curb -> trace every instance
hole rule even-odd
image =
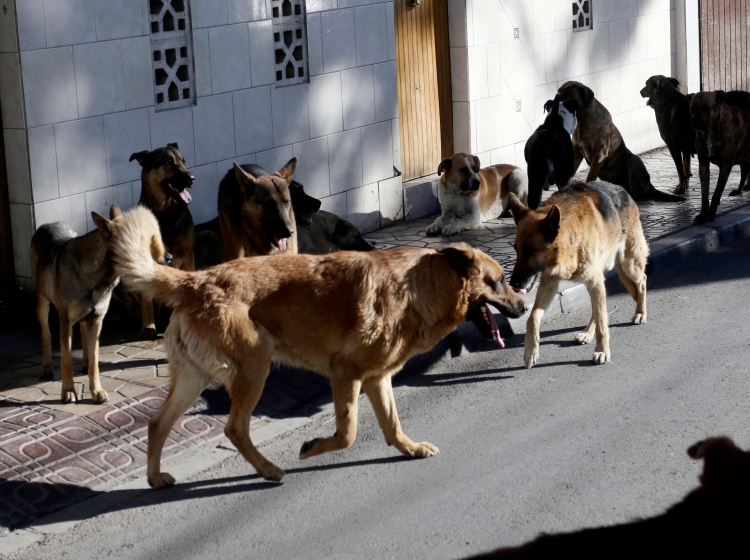
[[[651,251],[647,268],[647,274],[716,250],[721,246],[730,245],[744,238],[750,237],[750,203],[701,226],[691,226],[679,232],[661,238],[649,244]],[[15,530],[0,538],[0,556],[31,545],[48,535],[61,533],[70,529],[82,521],[97,515],[119,503],[120,498],[109,491],[41,518],[26,528]],[[462,323],[455,331],[442,340],[429,352],[413,357],[398,374],[401,378],[430,372],[443,362],[492,344],[483,338],[470,323]],[[187,462],[181,454],[162,463],[177,480],[181,481],[220,463],[237,454],[235,450],[225,447],[226,441],[223,437],[218,443],[191,456]],[[302,427],[324,416],[332,415],[334,411],[330,396],[323,396],[311,402],[319,412],[307,417],[287,414],[253,430],[253,440],[256,446],[274,438]],[[585,285],[561,281],[558,293],[544,316],[545,321],[588,304],[590,300]],[[504,337],[524,333],[528,313],[517,319],[509,319],[501,315],[495,315]],[[118,491],[151,492],[144,476],[117,488]],[[611,290],[620,283],[614,270],[606,274],[607,291]],[[532,305],[536,294],[525,294],[524,299]]]

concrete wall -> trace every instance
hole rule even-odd
[[[600,101],[607,107],[630,149],[638,154],[663,145],[653,114],[638,93],[647,78],[655,74],[674,76],[676,72],[675,9],[670,0],[593,0],[594,25],[592,30],[573,33],[571,2],[567,0],[449,0],[454,113],[455,150],[478,154],[483,164],[511,163],[524,167],[523,148],[527,138],[543,120],[543,103],[554,96],[558,87],[567,80],[574,79],[591,87]],[[518,29],[518,38],[514,38],[514,29]]]
[[[140,166],[127,162],[131,153],[177,142],[196,178],[190,208],[196,224],[215,218],[218,183],[234,161],[259,164],[273,172],[295,155],[299,160],[297,176],[311,195],[323,199],[323,208],[344,216],[368,232],[403,214],[401,182],[394,168],[400,169],[393,2],[358,0],[307,0],[310,83],[276,89],[274,84],[271,9],[266,0],[191,0],[198,102],[194,107],[155,113],[152,82],[147,0],[6,0],[7,14],[0,10],[0,80],[6,150],[8,155],[12,228],[17,272],[23,285],[30,275],[27,249],[36,226],[53,221],[67,221],[79,234],[93,228],[89,212],[106,213],[112,202],[129,209],[140,197]]]

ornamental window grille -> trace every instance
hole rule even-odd
[[[280,87],[309,82],[308,63],[308,54],[305,0],[271,0],[273,24],[273,40],[275,71],[275,87]]]
[[[152,60],[152,77],[155,100],[155,112],[195,105],[196,95],[194,62],[189,0],[145,0],[149,11],[151,56]]]
[[[577,32],[589,30],[593,28],[592,3],[593,0],[574,0],[572,4],[572,26],[573,32]]]

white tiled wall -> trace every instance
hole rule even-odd
[[[197,106],[158,113],[154,112],[147,0],[7,0],[8,12],[0,11],[0,95],[9,168],[11,211],[17,275],[28,277],[28,243],[35,227],[49,221],[66,221],[80,233],[93,228],[90,211],[106,214],[114,201],[127,209],[140,197],[140,166],[128,160],[132,153],[177,142],[196,178],[190,207],[196,224],[215,218],[218,183],[234,162],[259,164],[274,172],[293,156],[299,157],[298,176],[310,194],[323,199],[323,207],[350,219],[367,232],[403,215],[400,178],[394,178],[400,165],[393,3],[374,0],[307,0],[310,84],[275,89],[272,24],[267,0],[191,0],[197,94]]]
[[[524,167],[523,147],[528,137],[543,120],[543,103],[554,96],[558,87],[570,78],[580,81],[593,89],[598,99],[609,109],[628,146],[637,154],[663,145],[651,110],[647,108],[639,93],[646,79],[653,74],[675,75],[674,6],[669,0],[593,0],[594,28],[589,31],[572,33],[571,1],[567,0],[449,0],[449,16],[454,112],[454,141],[456,150],[478,154],[484,164],[508,162]],[[514,39],[514,29],[518,30],[519,37]]]

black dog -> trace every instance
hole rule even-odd
[[[718,437],[700,441],[688,449],[688,455],[694,459],[704,459],[704,468],[700,479],[701,485],[664,513],[654,517],[608,527],[593,528],[565,534],[543,535],[520,547],[500,549],[483,555],[475,556],[471,560],[487,560],[505,558],[560,558],[569,557],[585,559],[604,558],[629,559],[640,558],[739,558],[749,553],[747,535],[750,519],[750,452],[742,451],[728,437]]]
[[[560,103],[559,95],[553,100],[547,101],[544,106],[544,110],[549,113],[543,124],[539,126],[526,143],[524,153],[527,164],[527,172],[529,180],[528,203],[529,208],[536,209],[541,202],[542,190],[547,190],[550,185],[557,185],[559,189],[567,185],[574,172],[574,152],[571,137],[571,132],[575,122],[574,111]],[[568,126],[571,130],[566,129],[566,120]]]

